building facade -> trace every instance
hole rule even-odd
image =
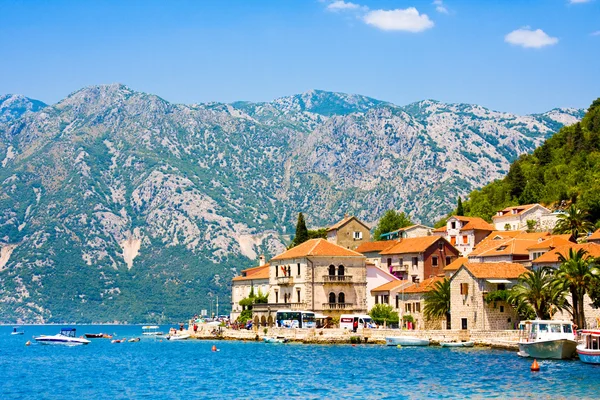
[[[557,223],[559,213],[554,213],[546,207],[536,203],[536,204],[523,205],[511,207],[498,211],[496,215],[492,217],[496,230],[527,230],[531,228],[537,231],[552,231]],[[533,227],[528,227],[527,221],[533,221]]]
[[[248,297],[252,291],[256,294],[268,294],[270,286],[269,281],[269,264],[266,264],[264,256],[260,256],[259,261],[259,266],[247,269],[241,271],[241,275],[233,278],[232,280],[231,293],[231,310],[230,317],[231,321],[235,321],[239,317],[243,307],[239,305],[240,300]]]
[[[329,228],[327,230],[327,240],[347,249],[354,250],[362,244],[371,240],[370,231],[370,227],[365,224],[352,215],[343,219]]]
[[[474,247],[486,238],[494,229],[494,227],[481,218],[477,217],[451,216],[447,221],[445,226],[432,231],[434,235],[441,236],[457,248],[462,256],[467,256],[473,251]]]

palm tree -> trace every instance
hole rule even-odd
[[[586,293],[592,290],[594,282],[597,278],[596,268],[592,257],[583,249],[575,250],[571,248],[567,256],[559,253],[559,260],[561,264],[555,274],[555,278],[554,285],[560,289],[570,291],[573,303],[573,310],[572,314],[575,322],[580,328],[585,328],[584,297]]]
[[[565,290],[557,286],[553,285],[553,276],[552,269],[548,267],[543,267],[532,271],[528,271],[522,274],[519,278],[519,283],[510,290],[508,301],[513,304],[526,304],[531,305],[538,319],[550,319],[554,309],[561,310],[569,309],[569,305],[565,297]]]
[[[450,282],[448,278],[444,278],[444,280],[435,283],[433,289],[424,295],[424,307],[423,311],[427,320],[432,320],[441,318],[445,316],[447,323],[447,329],[451,329],[450,306]]]
[[[577,240],[579,234],[591,232],[595,229],[594,225],[589,220],[589,214],[585,211],[577,208],[572,203],[567,212],[567,213],[558,215],[558,220],[554,229],[552,233],[559,234],[571,233]]]

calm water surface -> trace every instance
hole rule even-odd
[[[11,327],[0,327],[0,399],[175,398],[282,398],[289,397],[312,398],[465,398],[600,398],[600,367],[573,361],[542,361],[540,373],[529,372],[531,360],[519,358],[514,352],[477,349],[401,348],[372,345],[333,345],[274,344],[192,340],[175,342],[146,339],[136,343],[111,344],[107,339],[93,339],[90,345],[73,347],[33,345],[26,347],[24,343],[34,335],[58,333],[60,326],[24,326],[25,336],[10,336]],[[141,326],[77,326],[78,334],[100,332],[116,333],[120,337],[141,336]],[[219,352],[210,351],[213,343],[219,348]]]

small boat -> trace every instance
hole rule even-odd
[[[159,331],[159,326],[153,325],[149,326],[143,326],[142,329],[142,335],[147,336],[162,336],[164,332]]]
[[[585,363],[592,364],[600,364],[600,330],[582,330],[580,333],[582,338],[580,343],[576,349],[580,360]]]
[[[470,341],[467,341],[463,342],[442,342],[440,343],[441,347],[472,347],[474,346],[474,342]]]
[[[182,340],[186,340],[191,337],[191,335],[186,333],[181,333],[183,334],[178,334],[170,335],[166,336],[166,339],[169,340],[173,341]]]
[[[111,343],[115,344],[116,343],[122,343],[127,342],[127,339],[125,338],[121,339],[117,339],[111,340]]]
[[[20,331],[15,327],[11,333],[11,335],[23,335],[24,333],[24,331]]]
[[[104,334],[102,333],[85,333],[84,336],[89,339],[94,338],[104,338]]]
[[[54,344],[74,346],[77,345],[86,345],[90,343],[90,341],[82,337],[76,337],[76,328],[62,328],[59,334],[53,335],[43,335],[33,338],[38,342],[42,344]]]
[[[267,336],[263,337],[263,341],[266,343],[286,343],[288,339],[276,337],[265,337]]]
[[[551,320],[532,320],[521,322],[520,327],[519,350],[518,355],[524,357],[529,357],[543,359],[567,359],[572,358],[576,351],[577,344],[571,321]]]
[[[108,334],[104,334],[103,333],[102,338],[108,339],[112,339],[113,337],[113,335]]]
[[[139,342],[140,340],[140,338],[132,338],[127,341],[129,342]]]
[[[406,346],[429,346],[429,339],[424,339],[415,337],[407,336],[397,336],[395,337],[386,337],[385,340],[387,346],[399,346],[397,345]]]

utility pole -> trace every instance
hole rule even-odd
[[[218,318],[219,314],[219,298],[217,294],[216,299],[216,315]]]

